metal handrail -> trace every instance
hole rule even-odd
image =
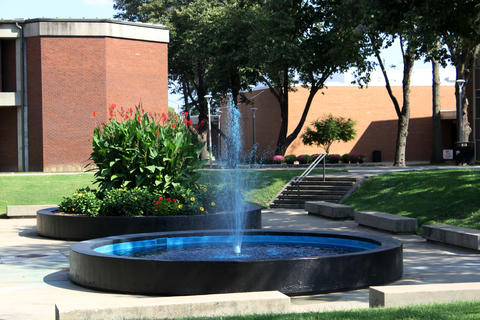
[[[326,167],[325,162],[327,154],[328,153],[323,153],[318,156],[302,174],[294,179],[291,183],[291,185],[297,185],[297,202],[300,203],[300,184],[311,172],[322,160],[323,164],[323,181],[325,181],[325,173]]]

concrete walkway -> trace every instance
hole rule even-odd
[[[68,249],[71,242],[46,239],[36,235],[35,219],[0,219],[0,319],[55,319],[54,305],[59,304],[73,308],[93,309],[120,306],[161,304],[164,298],[158,297],[97,292],[74,285],[68,279]],[[394,238],[401,240],[404,244],[404,277],[394,284],[411,284],[465,282],[480,282],[480,259],[476,252],[429,243],[417,235],[395,235]],[[385,233],[360,227],[353,221],[335,221],[307,215],[303,210],[272,209],[263,211],[263,224],[265,229],[312,230],[332,230],[369,233],[385,235]],[[293,297],[291,310],[298,312],[332,310],[368,307],[368,289],[349,292]],[[181,299],[190,300],[186,297]]]

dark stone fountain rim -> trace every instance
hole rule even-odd
[[[334,258],[338,256],[355,256],[362,255],[366,253],[377,253],[391,250],[402,245],[400,241],[390,238],[381,236],[350,232],[316,231],[304,231],[270,230],[256,230],[250,229],[243,232],[247,235],[269,235],[294,236],[307,236],[349,239],[373,243],[379,245],[377,247],[356,252],[347,253],[331,256],[318,256],[298,257],[275,259],[230,260],[203,260],[181,261],[184,263],[247,263],[264,262],[282,260],[316,260],[326,258]],[[103,253],[95,251],[96,248],[107,245],[124,242],[147,240],[156,238],[175,237],[204,236],[227,235],[231,234],[231,230],[192,230],[190,231],[162,232],[130,234],[94,239],[80,242],[71,246],[71,250],[81,254],[86,254],[92,256],[123,259],[130,260],[139,260],[148,261],[152,259],[140,257],[123,256]],[[179,261],[177,260],[159,259],[154,261],[169,263]]]
[[[294,295],[341,291],[368,287],[374,285],[382,285],[399,279],[403,272],[402,242],[381,236],[353,233],[317,231],[253,230],[246,230],[246,234],[301,235],[335,237],[368,241],[380,244],[377,248],[351,253],[324,256],[283,258],[278,260],[225,260],[201,261],[160,260],[111,255],[94,251],[95,247],[126,241],[148,239],[158,237],[175,236],[224,235],[229,234],[231,230],[201,230],[197,231],[168,232],[122,235],[85,241],[72,245],[70,251],[70,267],[69,278],[79,285],[100,290],[136,294],[159,295],[186,295],[277,290],[285,294]]]

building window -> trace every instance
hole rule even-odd
[[[16,48],[15,39],[0,39],[0,80],[1,84],[0,88],[0,92],[13,92],[17,91],[16,84]]]

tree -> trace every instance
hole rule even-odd
[[[281,123],[276,145],[275,154],[283,155],[288,147],[298,136],[305,122],[313,100],[315,96],[325,85],[325,81],[334,73],[346,71],[356,65],[360,73],[369,70],[370,64],[366,59],[364,40],[362,36],[355,32],[355,26],[353,17],[358,6],[356,1],[345,1],[323,0],[310,1],[266,0],[259,8],[255,30],[250,39],[253,54],[252,68],[258,71],[259,81],[263,82],[277,100],[281,116]],[[291,133],[287,133],[289,113],[289,93],[293,91],[299,83],[310,91],[300,119]]]
[[[321,120],[316,120],[311,123],[312,128],[308,126],[302,136],[302,140],[305,145],[313,145],[322,146],[327,153],[328,153],[333,142],[338,141],[348,142],[354,139],[356,132],[354,128],[355,122],[349,118],[347,119],[340,117],[335,117],[331,114]]]
[[[440,36],[443,44],[448,48],[448,52],[444,58],[449,59],[456,69],[456,80],[464,79],[466,89],[471,81],[471,75],[474,69],[474,57],[480,53],[480,5],[477,0],[436,0],[428,2],[428,9],[432,18],[430,20],[434,32]],[[470,103],[466,97],[466,90],[463,91],[460,97],[459,87],[456,85],[457,111],[457,118],[463,124],[458,128],[457,141],[464,142],[468,141],[471,131],[468,114]]]
[[[375,57],[384,77],[386,89],[395,109],[398,118],[397,125],[397,133],[394,164],[396,166],[406,166],[406,150],[410,113],[410,91],[411,77],[414,63],[420,56],[420,51],[421,43],[418,31],[418,22],[419,17],[416,13],[415,0],[397,0],[393,1],[371,0],[365,0],[363,3],[364,26],[362,28],[369,40]],[[401,106],[393,92],[390,83],[389,77],[380,50],[391,46],[396,39],[399,43],[403,61],[402,102]]]

